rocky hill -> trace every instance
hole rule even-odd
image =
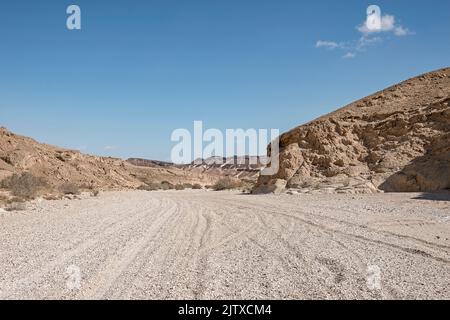
[[[152,167],[145,168],[136,166],[120,159],[87,155],[75,150],[70,150],[40,143],[30,138],[15,134],[4,128],[0,128],[0,180],[17,173],[29,172],[35,176],[44,178],[52,187],[68,182],[81,186],[87,186],[99,189],[111,189],[138,188],[144,183],[156,183],[167,181],[173,184],[198,183],[202,185],[213,184],[218,178],[209,176],[203,173],[189,172],[173,167],[168,168],[156,164]]]
[[[376,93],[325,116],[283,134],[280,139],[280,171],[274,176],[259,177],[254,193],[279,192],[287,188],[307,193],[362,193],[383,191],[392,192],[434,191],[450,189],[450,67],[416,77]]]
[[[147,167],[157,167],[174,168],[182,170],[185,172],[191,172],[199,175],[202,174],[212,177],[229,177],[256,182],[260,171],[264,166],[262,157],[258,156],[236,156],[232,157],[212,157],[198,161],[193,161],[192,163],[184,165],[177,165],[172,163],[159,161],[135,158],[131,158],[126,161],[136,166]]]

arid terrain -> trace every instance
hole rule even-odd
[[[137,159],[126,160],[93,156],[48,145],[0,128],[0,299],[286,299],[450,299],[450,69],[446,68],[408,80],[285,133],[280,138],[280,170],[273,176],[258,176],[262,164],[252,165],[245,162],[236,165],[231,157],[218,165],[213,158],[183,166],[160,161]]]
[[[29,203],[26,211],[0,213],[0,298],[5,299],[163,299],[167,298],[272,299],[284,298],[295,299],[419,299],[450,298],[450,196],[446,194],[434,195],[413,193],[403,194],[345,195],[279,195],[248,196],[236,192],[178,191],[152,191],[105,192],[98,197],[83,196],[81,200],[36,201]]]

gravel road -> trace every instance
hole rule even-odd
[[[26,211],[0,213],[0,299],[309,299],[409,299],[450,298],[450,198],[416,194],[250,196],[232,192],[176,191],[158,192],[131,191],[103,193],[98,197],[83,196],[81,200],[42,201],[31,203]]]

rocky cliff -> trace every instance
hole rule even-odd
[[[296,189],[300,192],[311,193],[363,193],[383,191],[392,192],[434,191],[450,189],[450,67],[416,77],[376,93],[325,116],[283,134],[280,139],[280,169],[275,176],[260,176],[254,193],[279,192],[286,188]]]

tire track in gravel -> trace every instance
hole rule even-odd
[[[269,210],[260,208],[260,206],[252,204],[247,204],[249,209],[257,210],[274,216],[279,215],[292,218],[307,224],[315,228],[334,234],[338,234],[348,239],[352,238],[395,249],[411,254],[418,254],[424,257],[445,263],[450,263],[450,260],[420,250],[422,249],[406,247],[389,242],[376,239],[372,239],[364,236],[347,232],[333,228],[328,227],[315,221],[307,220],[306,217],[318,218],[322,220],[329,220],[349,226],[358,230],[370,231],[376,234],[387,236],[391,236],[395,238],[407,240],[411,242],[417,242],[426,246],[431,245],[433,249],[440,249],[443,254],[448,255],[449,251],[445,249],[450,247],[443,245],[439,245],[420,239],[413,237],[405,236],[390,232],[366,227],[368,226],[352,223],[331,217],[326,217],[301,210],[295,213],[302,215],[304,218],[298,216],[285,213],[278,211]],[[284,208],[282,209],[289,211]]]
[[[19,233],[39,251],[54,244],[51,254],[35,257],[24,266],[19,265],[24,252],[7,250],[4,254],[13,264],[1,263],[0,293],[2,298],[89,299],[142,299],[275,298],[396,298],[422,296],[450,298],[445,288],[448,283],[450,270],[446,245],[432,247],[417,235],[403,237],[359,223],[355,210],[342,211],[342,218],[329,214],[331,206],[298,205],[276,197],[253,197],[224,192],[120,192],[102,195],[94,202],[87,200],[71,202],[64,215],[58,214],[62,206],[58,203],[53,208],[45,203],[35,212],[27,212],[25,216],[2,219],[0,241],[7,241],[10,248],[16,241],[6,237],[14,237],[18,219],[30,222],[43,218],[46,222],[28,234]],[[389,279],[380,291],[370,292],[365,283],[366,269],[372,258],[364,252],[369,252],[384,261],[387,274],[406,277]],[[70,263],[80,267],[82,274],[81,289],[69,290],[66,286],[65,269]],[[85,236],[83,240],[60,246],[53,238],[61,239],[60,230],[64,230],[63,235]],[[391,221],[384,215],[383,224],[406,218],[406,214]],[[19,284],[23,281],[33,284],[33,288],[25,288]],[[23,278],[23,269],[31,267],[28,272]],[[412,271],[419,271],[421,275],[413,274],[409,277]],[[21,267],[19,272],[14,263]]]

